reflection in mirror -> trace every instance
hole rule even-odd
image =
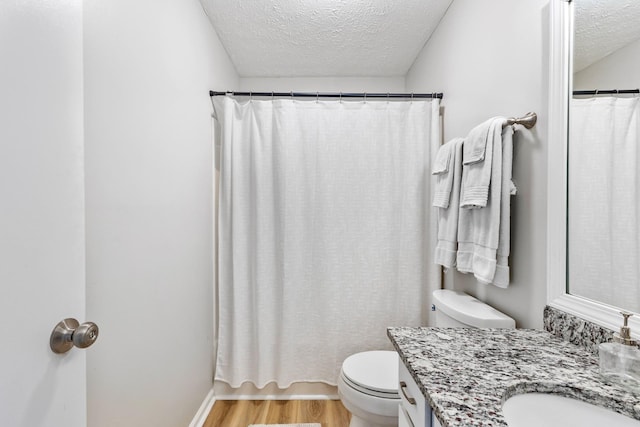
[[[569,293],[613,306],[640,313],[640,90],[640,0],[580,0],[574,2],[575,20],[573,70],[573,97],[570,104],[570,119],[568,167],[568,214],[567,269]]]

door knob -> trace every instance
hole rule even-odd
[[[92,322],[87,322],[80,324],[76,319],[68,318],[59,322],[52,331],[50,339],[50,347],[54,353],[60,354],[68,351],[75,346],[79,348],[85,348],[91,346],[97,339],[99,332],[98,326]]]

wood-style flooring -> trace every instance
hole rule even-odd
[[[321,427],[348,427],[350,420],[350,414],[339,400],[225,400],[216,401],[205,422],[203,427],[246,427],[251,424],[275,424],[298,423],[321,423]]]

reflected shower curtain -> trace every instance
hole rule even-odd
[[[568,268],[570,293],[631,310],[640,311],[640,211],[640,149],[640,98],[597,97],[588,99],[573,99],[571,106],[571,120],[569,154],[569,229]]]
[[[261,388],[272,381],[283,389],[295,382],[324,382],[335,386],[344,357],[363,350],[391,348],[385,330],[389,326],[426,324],[432,290],[440,286],[439,272],[432,263],[434,223],[431,216],[430,161],[439,142],[438,100],[405,102],[359,102],[278,100],[238,102],[228,97],[214,98],[215,112],[222,131],[219,221],[219,338],[215,378],[236,387],[247,381]]]

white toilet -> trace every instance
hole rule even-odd
[[[343,404],[352,415],[350,427],[369,427],[398,426],[398,407],[400,400],[398,393],[398,354],[393,351],[369,351],[348,356],[343,363],[338,382],[338,392]],[[507,328],[515,328],[515,320],[488,305],[463,292],[448,290],[437,290],[433,293],[435,309],[435,326],[442,327]]]

